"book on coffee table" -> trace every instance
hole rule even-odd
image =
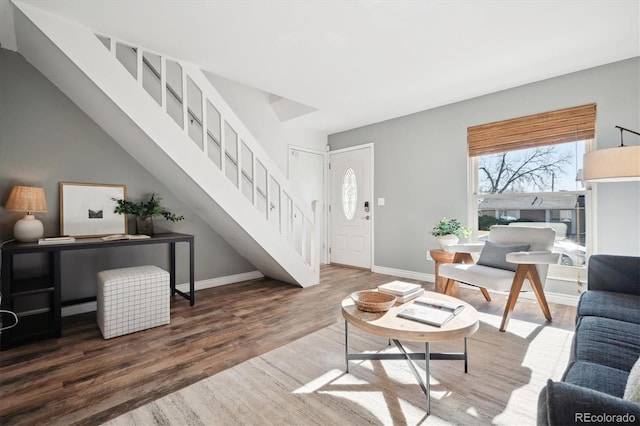
[[[394,281],[389,283],[383,284],[378,286],[378,291],[390,294],[397,296],[403,297],[422,289],[422,288],[419,284],[415,284],[398,281]]]
[[[414,291],[405,295],[406,296],[396,296],[398,304],[399,303],[405,303],[415,299],[423,295],[424,294],[424,290],[423,288],[419,288]]]
[[[463,303],[458,304],[426,297],[417,297],[410,306],[402,310],[398,315],[399,317],[416,321],[439,327],[440,327],[448,322],[464,309]]]

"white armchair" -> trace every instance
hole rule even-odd
[[[504,332],[515,305],[520,291],[533,291],[545,317],[548,321],[552,320],[549,308],[543,290],[546,281],[549,265],[557,263],[560,254],[551,252],[555,238],[555,230],[550,228],[528,227],[513,227],[497,225],[490,228],[487,244],[462,244],[449,247],[449,250],[457,252],[453,263],[440,265],[439,275],[447,279],[445,293],[450,293],[455,281],[479,287],[487,301],[492,301],[487,289],[510,292],[508,298],[500,328]],[[481,253],[478,262],[474,263],[472,253]]]

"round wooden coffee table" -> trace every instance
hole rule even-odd
[[[423,297],[441,300],[465,305],[464,309],[450,321],[440,327],[428,325],[423,323],[398,317],[397,314],[415,301],[395,305],[389,311],[378,313],[365,312],[358,310],[350,296],[342,300],[342,315],[345,320],[345,350],[346,372],[349,372],[349,360],[390,360],[405,359],[422,388],[425,394],[427,402],[427,414],[430,414],[429,360],[460,360],[464,361],[465,374],[468,370],[468,364],[467,337],[476,332],[479,326],[478,314],[474,307],[464,301],[443,294],[425,291]],[[390,339],[402,353],[350,353],[348,345],[348,329],[349,325],[378,336]],[[431,353],[429,349],[429,342],[451,341],[449,340],[464,339],[464,351],[460,353]],[[425,343],[425,353],[408,353],[403,346],[400,341]],[[425,360],[426,379],[422,378],[412,360]]]

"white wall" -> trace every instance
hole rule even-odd
[[[288,146],[293,145],[319,150],[323,150],[327,143],[327,134],[319,131],[305,129],[295,123],[295,119],[281,123],[271,106],[268,93],[216,75],[205,71],[205,75],[257,140],[280,168],[283,173],[287,176]]]

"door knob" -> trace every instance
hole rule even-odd
[[[368,215],[365,216],[361,218],[364,219],[369,220],[370,218],[370,216]]]

